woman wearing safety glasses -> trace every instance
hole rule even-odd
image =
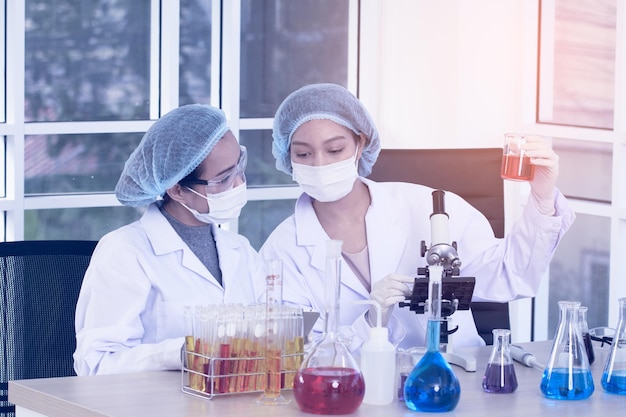
[[[204,105],[186,105],[169,112],[152,125],[126,163],[115,190],[117,198],[122,204],[133,207],[148,206],[141,219],[107,234],[99,241],[84,279],[76,310],[77,347],[74,354],[75,370],[78,375],[89,375],[154,370],[181,369],[181,349],[184,343],[183,314],[186,306],[227,303],[254,303],[265,290],[263,266],[258,255],[245,237],[217,227],[221,223],[236,219],[246,202],[245,170],[247,158],[245,147],[240,146],[227,125],[224,113],[216,108]]]

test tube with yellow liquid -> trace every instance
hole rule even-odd
[[[265,340],[265,382],[264,393],[256,399],[256,404],[267,405],[278,405],[287,404],[291,401],[284,398],[281,393],[281,379],[282,355],[284,340],[283,320],[281,316],[282,304],[282,261],[274,259],[267,262],[266,289]]]

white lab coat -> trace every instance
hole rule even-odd
[[[74,368],[78,375],[102,374],[154,370],[180,369],[184,332],[183,314],[185,306],[228,303],[254,304],[265,289],[265,282],[261,259],[245,237],[213,226],[224,287],[220,285],[198,258],[182,240],[155,204],[151,204],[141,219],[107,234],[98,243],[86,273],[76,308],[76,322],[77,346],[74,356]]]
[[[460,276],[477,278],[473,301],[505,301],[534,296],[561,237],[574,221],[574,214],[561,194],[556,192],[556,214],[552,216],[541,216],[529,201],[521,218],[503,240],[495,238],[488,220],[477,210],[456,194],[445,192],[445,209],[449,216],[449,241],[456,241],[458,254],[462,264]],[[372,200],[365,219],[372,285],[392,272],[417,277],[417,268],[426,266],[426,262],[420,253],[420,242],[431,243],[432,188],[409,183],[377,183],[360,177],[369,188]],[[308,195],[302,194],[296,204],[295,213],[280,224],[270,235],[259,252],[264,259],[281,258],[284,264],[283,301],[324,312],[325,242],[329,238],[317,218]],[[350,343],[351,350],[355,351],[368,338],[369,328],[364,316],[369,306],[350,304],[356,300],[370,299],[370,295],[347,264],[343,261],[341,274],[340,303],[340,332]],[[391,342],[400,347],[407,348],[425,345],[427,316],[396,305],[388,325]],[[450,329],[458,325],[459,329],[452,337],[453,346],[485,345],[477,332],[470,310],[454,312]],[[322,332],[323,324],[320,319],[313,331]]]

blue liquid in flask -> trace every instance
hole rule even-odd
[[[604,390],[607,392],[615,394],[626,395],[626,370],[624,371],[614,371],[611,375],[609,380],[608,376],[608,372],[604,372],[602,377],[601,384]]]
[[[446,412],[454,409],[459,402],[461,393],[459,381],[450,366],[438,350],[439,342],[440,322],[436,320],[428,320],[428,350],[409,375],[405,383],[404,392],[404,401],[408,408],[414,411],[429,412]]]
[[[546,369],[541,382],[540,388],[543,394],[549,398],[563,400],[578,400],[585,399],[591,396],[594,391],[594,386],[591,371],[575,370],[571,373],[565,368],[554,368],[549,376]]]

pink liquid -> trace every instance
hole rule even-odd
[[[329,367],[321,367],[317,368],[307,368],[297,372],[294,382],[294,397],[301,410],[308,413],[329,415],[350,414],[357,410],[363,400],[365,389],[364,379],[360,372],[351,368]]]
[[[501,177],[504,179],[526,181],[532,180],[533,175],[533,167],[530,163],[530,159],[527,157],[522,158],[518,155],[503,155],[501,173]]]

